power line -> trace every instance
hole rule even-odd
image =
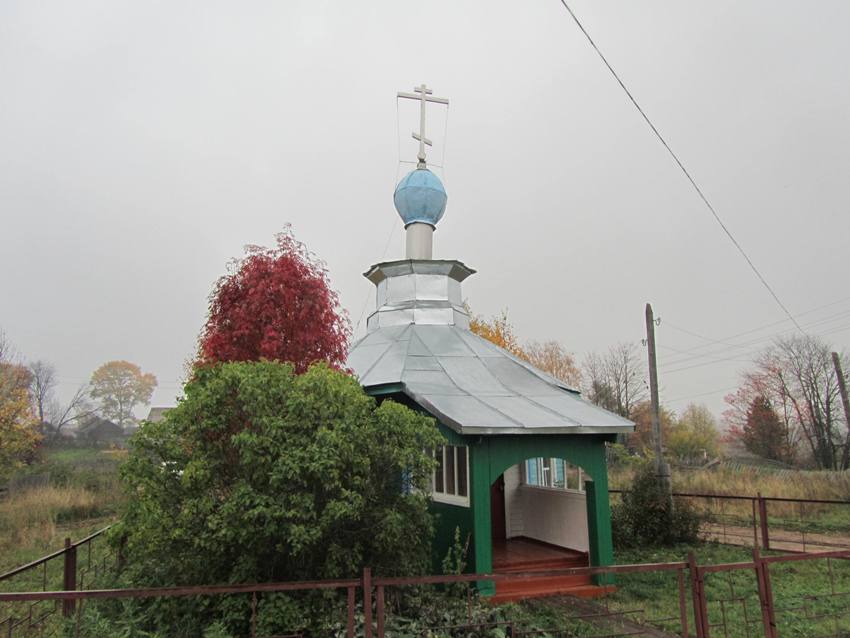
[[[401,145],[400,124],[399,101],[396,97],[397,123],[397,168],[393,184],[393,189],[397,186],[402,165],[405,163],[401,158]],[[374,293],[370,291],[365,297],[363,305],[354,329],[352,332],[352,336],[357,332],[365,314],[370,299]],[[389,235],[388,235],[381,258],[381,262],[385,258],[396,229],[398,218],[394,217]]]
[[[711,344],[716,344],[734,346],[738,345],[728,343],[729,340],[756,332],[786,323],[789,319],[784,319],[765,324],[728,336],[719,339],[707,337],[703,335],[687,329],[677,326],[670,322],[665,316],[665,321],[664,325],[673,329],[679,331],[707,342]],[[850,297],[845,297],[840,299],[796,314],[797,319],[798,318],[850,301]],[[701,346],[697,346],[690,350],[695,350],[708,347],[706,344]]]
[[[718,214],[715,209],[677,155],[668,144],[603,54],[565,0],[559,0],[610,72],[619,84],[637,110],[673,159],[711,213],[714,218],[739,252],[744,258],[751,269],[779,306],[801,333],[805,334],[802,328],[770,285]]]
[[[731,356],[686,366],[664,370],[665,374],[672,374],[678,372],[723,362],[732,361],[738,361],[746,363],[751,363],[751,361],[741,357],[751,357],[760,353],[761,349],[757,349],[738,353]],[[821,337],[835,333],[850,330],[850,324],[845,324],[815,335]],[[666,365],[676,365],[680,363],[685,363],[685,361],[677,361]]]
[[[750,340],[735,344],[719,341],[715,342],[728,346],[723,348],[705,352],[696,352],[700,349],[708,346],[697,347],[689,351],[672,348],[665,345],[665,349],[670,349],[687,356],[673,358],[664,362],[661,368],[672,366],[707,357],[720,355],[731,351],[744,349],[784,336],[791,334],[794,330],[784,330],[779,332],[761,336]],[[818,327],[823,330],[827,324],[845,321],[850,315],[850,310],[845,310],[836,314],[803,324],[804,328],[808,330]],[[750,354],[757,351],[738,352],[736,356]],[[835,331],[833,326],[830,331],[822,334],[828,334]],[[668,321],[665,325],[670,325]]]
[[[691,395],[678,397],[672,399],[668,399],[665,403],[673,403],[677,402],[706,396],[713,395],[719,392],[726,392],[730,390],[736,389],[740,386],[736,385],[722,388],[718,388],[713,390]]]

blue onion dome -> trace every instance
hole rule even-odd
[[[434,226],[443,216],[447,202],[447,195],[442,183],[439,178],[426,168],[417,168],[404,177],[399,183],[394,192],[394,204],[406,227],[410,224],[417,222],[424,223]]]

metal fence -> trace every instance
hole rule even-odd
[[[754,547],[752,561],[714,565],[699,565],[691,554],[687,561],[503,574],[471,574],[394,578],[374,577],[368,568],[358,579],[189,587],[0,593],[0,602],[7,604],[50,604],[65,611],[64,635],[81,636],[79,619],[85,605],[96,601],[231,596],[248,597],[246,623],[250,637],[272,638],[257,628],[257,607],[264,595],[313,591],[336,591],[342,602],[334,636],[384,638],[392,635],[533,637],[538,636],[578,636],[596,638],[619,636],[748,637],[808,636],[812,638],[850,635],[850,550],[765,556]],[[591,599],[559,598],[544,601],[556,612],[547,626],[530,626],[520,618],[484,619],[476,617],[472,601],[477,583],[515,583],[522,580],[581,574],[599,581],[601,597]],[[392,617],[400,611],[400,592],[431,587],[445,588],[443,596],[468,609],[467,623],[448,625],[430,617],[416,625],[401,629]],[[47,635],[45,622],[29,624],[29,620],[1,626],[7,636]],[[626,604],[619,594],[639,586],[653,580],[654,599],[638,606],[633,595]],[[806,569],[813,575],[804,589],[789,587],[790,575]],[[299,636],[304,628],[295,628],[286,635]],[[670,586],[664,591],[657,587],[661,579]]]
[[[704,539],[728,544],[791,552],[828,551],[832,549],[850,549],[850,501],[815,499],[802,499],[745,495],[731,495],[673,492],[674,501],[688,504],[700,513],[703,519],[701,529]],[[609,490],[616,499],[622,494],[623,490]]]
[[[76,542],[72,542],[70,538],[65,539],[64,547],[52,553],[0,575],[0,587],[6,591],[40,592],[45,593],[58,589],[66,591],[81,590],[100,575],[117,567],[121,559],[120,552],[113,552],[107,544],[105,534],[109,525]],[[74,600],[69,598],[61,599],[48,596],[41,598],[30,598],[25,605],[11,604],[0,599],[0,628],[5,636],[22,635],[51,635],[51,621],[59,607],[57,601],[62,600],[65,615],[74,614]]]
[[[752,561],[736,563],[701,566],[694,565],[691,570],[694,596],[694,618],[698,637],[717,635],[736,637],[764,636],[770,638],[781,636],[803,636],[814,638],[850,635],[850,567],[848,550],[764,556],[754,547]],[[788,588],[791,574],[798,574],[801,569],[813,573],[806,589]]]
[[[57,635],[61,630],[79,636],[84,603],[126,599],[161,599],[233,596],[243,598],[250,617],[250,637],[264,636],[257,629],[257,606],[272,594],[335,590],[339,594],[335,636],[398,636],[399,618],[410,610],[404,599],[411,591],[441,589],[441,601],[451,600],[462,609],[451,617],[466,619],[462,625],[442,623],[434,615],[416,629],[429,636],[641,636],[767,636],[850,636],[850,538],[832,530],[850,515],[849,502],[774,498],[754,496],[676,493],[674,497],[702,511],[705,520],[704,535],[712,540],[753,547],[752,561],[700,566],[692,555],[686,561],[510,573],[398,577],[373,576],[367,568],[358,579],[149,589],[98,589],[98,577],[110,573],[122,563],[121,546],[109,547],[104,528],[77,542],[66,539],[64,548],[0,576],[0,636]],[[588,600],[569,597],[548,599],[557,612],[547,626],[532,626],[518,618],[491,619],[476,612],[477,583],[491,582],[497,590],[522,588],[523,583],[579,576],[600,585]],[[804,589],[799,587],[801,570],[807,574]],[[297,636],[303,628],[296,627],[286,635]]]
[[[850,550],[765,556],[755,547],[751,561],[713,565],[699,565],[692,553],[687,561],[515,573],[473,574],[405,577],[376,577],[366,568],[358,579],[188,587],[0,593],[2,604],[31,605],[48,604],[65,609],[64,635],[81,636],[79,618],[85,604],[110,600],[234,596],[249,598],[248,634],[253,638],[272,638],[257,629],[257,604],[265,595],[314,591],[336,591],[342,602],[335,636],[385,638],[393,635],[454,636],[567,637],[601,638],[619,636],[698,637],[808,636],[812,638],[850,635]],[[553,598],[546,602],[554,611],[547,626],[531,626],[519,618],[481,619],[474,616],[473,599],[477,583],[512,583],[544,577],[583,575],[597,579],[601,597],[591,599]],[[434,621],[401,631],[393,623],[393,615],[400,612],[400,591],[440,586],[458,604],[468,606],[467,623],[444,625]],[[46,623],[5,623],[5,636],[45,635]],[[626,604],[619,594],[647,583],[653,580],[653,598],[638,606],[633,595]],[[789,575],[806,569],[816,576],[804,591],[788,588]],[[301,636],[301,628],[294,628],[288,636]],[[667,587],[657,587],[662,580]]]

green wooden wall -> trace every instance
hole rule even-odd
[[[605,443],[615,441],[615,435],[599,434],[544,434],[462,436],[438,422],[438,427],[450,444],[469,446],[470,508],[434,502],[431,507],[435,515],[434,565],[437,570],[453,541],[455,528],[460,528],[462,542],[471,535],[467,568],[469,572],[488,573],[492,572],[492,551],[490,505],[490,487],[505,470],[530,458],[545,457],[560,458],[582,468],[593,480],[586,483],[586,496],[589,539],[589,558],[592,566],[613,565],[613,553]],[[406,396],[396,394],[392,398],[415,409],[423,410]],[[486,582],[478,584],[482,595],[494,593],[493,583]],[[602,577],[595,580],[601,584],[611,579]]]

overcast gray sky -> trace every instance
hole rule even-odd
[[[446,137],[445,114],[435,106],[430,130],[450,200],[436,235],[435,256],[460,259],[480,272],[463,284],[473,310],[488,316],[506,307],[522,338],[559,340],[578,355],[643,336],[643,304],[650,300],[662,321],[658,334],[663,399],[679,410],[693,397],[719,413],[751,351],[790,325],[734,248],[557,1],[388,0],[379,2],[164,2],[3,0],[0,11],[0,326],[25,357],[51,360],[59,368],[64,396],[107,359],[129,359],[159,377],[155,404],[173,404],[185,359],[193,350],[212,284],[246,243],[269,244],[286,223],[326,264],[355,325],[373,288],[360,274],[376,260],[403,257],[403,232],[391,200],[400,159],[413,160],[415,104],[396,105],[395,93],[425,82],[451,101]],[[788,307],[802,324],[842,349],[850,336],[850,298],[846,273],[850,161],[850,2],[572,0],[571,6]],[[737,349],[719,345],[681,354],[708,343],[683,330],[720,340],[767,324],[771,327],[732,339],[736,343],[762,340]]]

